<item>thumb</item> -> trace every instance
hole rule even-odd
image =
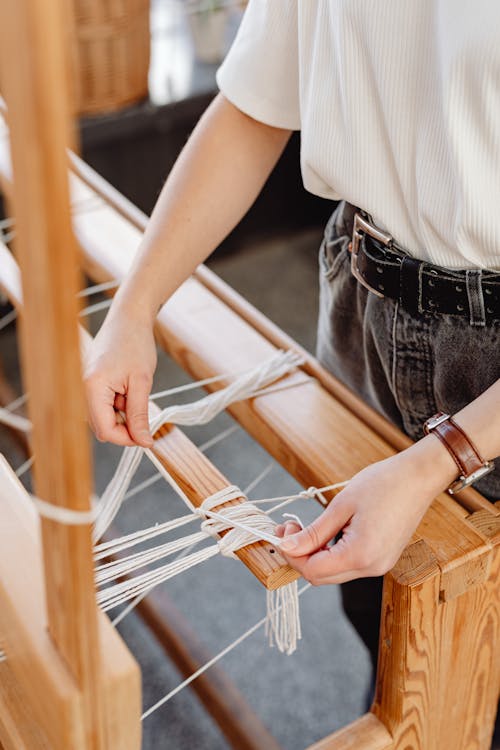
[[[130,376],[126,402],[126,408],[127,428],[133,440],[138,444],[144,447],[151,447],[153,444],[153,439],[150,433],[148,415],[148,401],[151,385],[151,378],[145,375]]]
[[[312,554],[325,546],[345,525],[349,520],[352,514],[346,507],[336,504],[335,506],[331,505],[316,519],[313,522],[297,533],[286,536],[280,544],[280,549],[288,555],[295,557],[299,557]]]

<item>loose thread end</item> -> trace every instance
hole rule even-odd
[[[301,628],[297,580],[274,591],[267,591],[267,616],[265,628],[270,647],[276,646],[280,652],[290,655],[295,652],[298,640],[302,638]]]

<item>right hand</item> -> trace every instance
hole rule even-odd
[[[152,325],[141,323],[120,313],[120,317],[108,315],[93,343],[86,363],[84,379],[86,387],[90,424],[98,440],[111,442],[121,446],[134,446],[151,447],[154,442],[149,430],[148,403],[157,357]],[[119,417],[118,412],[125,412],[126,424]]]

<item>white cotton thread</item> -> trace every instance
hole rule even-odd
[[[118,287],[120,283],[117,279],[89,286],[81,290],[77,294],[78,298],[86,297],[95,295],[102,292],[114,289]]]
[[[34,463],[35,457],[31,456],[18,467],[15,471],[16,477],[20,478],[26,473],[30,470]]]
[[[131,580],[127,580],[104,589],[97,594],[97,601],[99,605],[105,612],[137,596],[146,590],[162,583],[202,563],[218,554],[218,547],[214,545],[198,551],[179,560],[138,576]]]
[[[107,557],[111,557],[125,550],[137,545],[153,539],[199,519],[194,514],[190,514],[140,530],[131,533],[99,544],[94,547],[94,559],[98,561]]]
[[[116,627],[125,617],[137,607],[140,603],[150,592],[153,588],[145,588],[139,595],[135,596],[119,614],[113,619],[111,624]],[[191,551],[192,547],[188,547],[179,554],[177,559],[182,559],[188,555]]]
[[[247,496],[273,471],[275,467],[274,461],[268,464],[243,490],[245,495]]]
[[[254,397],[258,391],[288,373],[302,362],[301,358],[293,352],[287,352],[279,351],[276,355],[240,376],[227,386],[191,404],[169,406],[150,422],[150,427],[152,434],[165,423],[173,423],[186,426],[206,424],[232,403]]]
[[[4,407],[7,411],[12,412],[16,411],[18,408],[26,403],[28,399],[28,395],[29,394],[25,393],[16,398]]]
[[[101,565],[96,568],[95,577],[96,584],[99,586],[110,581],[128,574],[134,571],[158,561],[165,559],[169,556],[206,540],[207,536],[203,531],[199,531],[190,535],[165,543]]]
[[[88,306],[79,311],[79,317],[89,316],[100,311],[107,309],[112,306],[113,298],[109,298]]]
[[[233,425],[198,446],[198,450],[201,452],[205,452],[209,449],[225,440],[230,436],[240,429],[238,425]],[[163,478],[163,473],[159,471],[157,473],[141,482],[129,490],[124,496],[123,501],[127,500],[151,486]]]
[[[290,502],[303,499],[318,499],[320,503],[324,507],[328,507],[329,501],[325,498],[324,493],[345,487],[351,480],[349,479],[344,481],[324,486],[320,488],[312,486],[307,489],[295,494],[262,499],[254,502],[261,504],[268,503],[275,503],[275,502],[288,504]],[[277,510],[279,506],[276,506],[273,510]]]
[[[54,505],[39,498],[32,495],[31,498],[40,516],[49,520],[66,525],[89,525],[94,523],[98,510],[96,506],[89,510],[76,510]]]
[[[135,447],[126,447],[122,452],[119,463],[114,475],[105,490],[101,497],[100,508],[100,512],[96,520],[93,533],[94,541],[98,541],[109,527],[117,514],[123,500],[125,494],[144,454],[142,449]]]
[[[15,321],[18,316],[17,310],[14,309],[7,313],[0,319],[0,331],[4,329],[13,322]]]
[[[0,406],[0,422],[8,426],[25,433],[29,433],[31,431],[32,427],[30,420],[20,415],[14,414],[8,409]]]

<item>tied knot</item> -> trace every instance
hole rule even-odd
[[[310,486],[310,487],[303,491],[299,493],[302,497],[310,499],[317,499],[324,507],[328,507],[328,502],[326,498],[320,489],[314,486]]]
[[[251,544],[260,539],[266,540],[278,545],[279,539],[273,534],[276,523],[263,511],[250,502],[238,487],[231,485],[205,499],[196,513],[205,518],[201,525],[202,530],[209,535],[216,538],[220,553],[227,557],[235,557],[235,552],[242,548]],[[226,506],[217,511],[212,510],[236,498],[241,501],[231,506]]]

